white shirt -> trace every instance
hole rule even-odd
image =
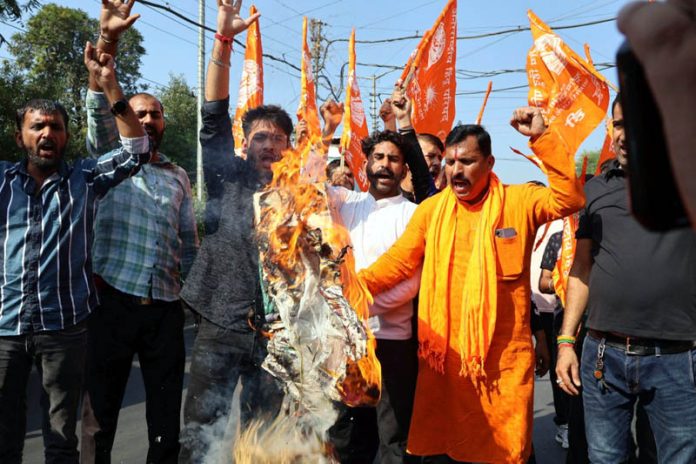
[[[400,195],[393,197],[377,200],[370,193],[351,191],[341,187],[329,187],[332,206],[339,214],[351,238],[357,271],[368,267],[384,254],[404,231],[417,206]],[[374,302],[370,309],[369,326],[377,339],[403,340],[410,339],[412,335],[413,300],[419,289],[421,268],[414,275],[379,295],[373,295]]]
[[[561,218],[550,223],[549,229],[539,247],[532,251],[530,275],[531,293],[532,300],[535,304],[539,313],[554,313],[558,303],[558,299],[556,295],[541,293],[539,289],[539,281],[541,273],[541,264],[544,252],[550,236],[557,232],[562,231],[563,227],[563,222]],[[546,225],[542,225],[538,230],[535,238],[534,247],[544,232]]]

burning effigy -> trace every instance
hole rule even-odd
[[[327,187],[323,182],[316,182],[301,167],[312,165],[316,154],[308,143],[302,151],[287,151],[282,160],[274,165],[272,183],[255,197],[257,239],[261,258],[261,273],[273,311],[267,315],[268,351],[263,367],[280,381],[286,392],[286,412],[303,432],[325,438],[327,430],[336,421],[337,413],[333,405],[339,401],[351,406],[374,405],[379,401],[381,380],[380,366],[375,354],[375,341],[367,325],[368,312],[371,296],[357,278],[348,233],[342,226],[336,212],[332,212]]]

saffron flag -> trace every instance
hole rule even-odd
[[[366,175],[366,158],[362,151],[361,141],[368,136],[369,132],[359,88],[357,84],[355,44],[355,30],[352,30],[349,42],[349,60],[348,81],[346,89],[346,100],[344,105],[343,130],[341,140],[342,154],[351,169],[359,187],[363,191],[368,190],[368,181]]]
[[[544,175],[548,175],[547,170],[544,165],[542,160],[535,154],[527,155],[520,151],[512,147],[509,148],[516,154],[524,157],[535,165],[541,170]]]
[[[426,32],[406,65],[401,79],[412,102],[412,123],[417,133],[431,133],[444,141],[452,126],[456,110],[455,104],[456,84],[455,68],[456,64],[457,10],[457,0],[449,0],[432,29]]]
[[[601,172],[601,168],[604,163],[609,160],[616,158],[616,154],[614,150],[612,135],[613,127],[612,129],[610,120],[607,124],[607,131],[600,155],[599,156],[594,174],[598,176]]]
[[[301,91],[297,113],[298,121],[306,121],[308,128],[308,141],[316,141],[316,139],[321,137],[321,129],[316,101],[316,93],[314,76],[311,59],[311,55],[307,40],[307,18],[303,17],[303,37],[301,67]]]
[[[529,85],[528,105],[540,108],[549,127],[554,127],[568,146],[570,153],[576,153],[581,144],[605,117],[609,100],[608,84],[592,65],[573,51],[544,23],[529,9],[528,14],[534,43],[527,56],[527,70]]]
[[[238,95],[238,100],[233,125],[233,132],[235,147],[236,151],[241,149],[244,136],[242,128],[242,117],[248,110],[263,105],[263,70],[261,37],[259,24],[259,20],[255,20],[249,27],[247,31],[246,49]],[[250,16],[257,12],[256,8],[253,4],[250,8]]]
[[[555,292],[564,308],[566,304],[566,295],[568,279],[574,260],[575,253],[577,242],[575,235],[579,225],[579,213],[577,212],[569,216],[563,218],[563,223],[562,244],[559,256],[552,274]],[[587,155],[583,160],[580,182],[584,185],[588,162]]]

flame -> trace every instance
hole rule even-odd
[[[320,138],[314,137],[301,147],[284,151],[281,159],[272,166],[273,178],[264,191],[277,193],[282,200],[278,208],[264,208],[259,214],[258,230],[267,240],[267,250],[278,272],[266,273],[269,281],[285,279],[285,286],[290,293],[303,284],[303,275],[297,273],[297,269],[303,262],[303,250],[307,249],[308,238],[318,229],[322,234],[320,248],[316,249],[316,257],[322,256],[327,259],[322,253],[340,250],[339,256],[328,259],[338,267],[338,273],[329,269],[332,275],[322,274],[322,280],[326,279],[340,286],[344,297],[358,316],[367,335],[365,355],[355,361],[349,358],[343,378],[337,378],[337,389],[343,402],[351,406],[364,405],[375,405],[379,399],[381,383],[381,369],[375,353],[376,341],[367,324],[372,297],[367,288],[357,277],[349,234],[336,215],[326,214],[327,196],[325,185],[316,181],[322,180],[325,163],[325,149]],[[317,163],[317,157],[323,157],[324,161]],[[328,373],[336,377],[336,373]]]

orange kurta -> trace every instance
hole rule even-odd
[[[532,148],[548,169],[550,188],[545,188],[530,184],[506,186],[501,222],[495,228],[513,228],[517,234],[513,237],[494,239],[497,258],[497,317],[495,329],[485,364],[486,381],[477,388],[468,377],[460,377],[461,363],[458,340],[461,327],[462,286],[483,201],[477,205],[458,203],[454,253],[447,276],[436,276],[447,280],[450,293],[448,348],[445,358],[445,373],[440,375],[425,360],[420,362],[414,407],[408,442],[408,452],[418,455],[446,454],[458,461],[501,463],[525,463],[531,451],[531,434],[533,411],[533,375],[534,357],[531,339],[530,316],[529,264],[537,226],[577,211],[584,203],[582,187],[575,177],[573,160],[564,143],[550,130],[532,144]],[[359,275],[374,294],[380,293],[413,273],[423,260],[428,227],[439,198],[437,194],[419,206],[404,233],[388,252]],[[420,300],[420,310],[425,302]]]

